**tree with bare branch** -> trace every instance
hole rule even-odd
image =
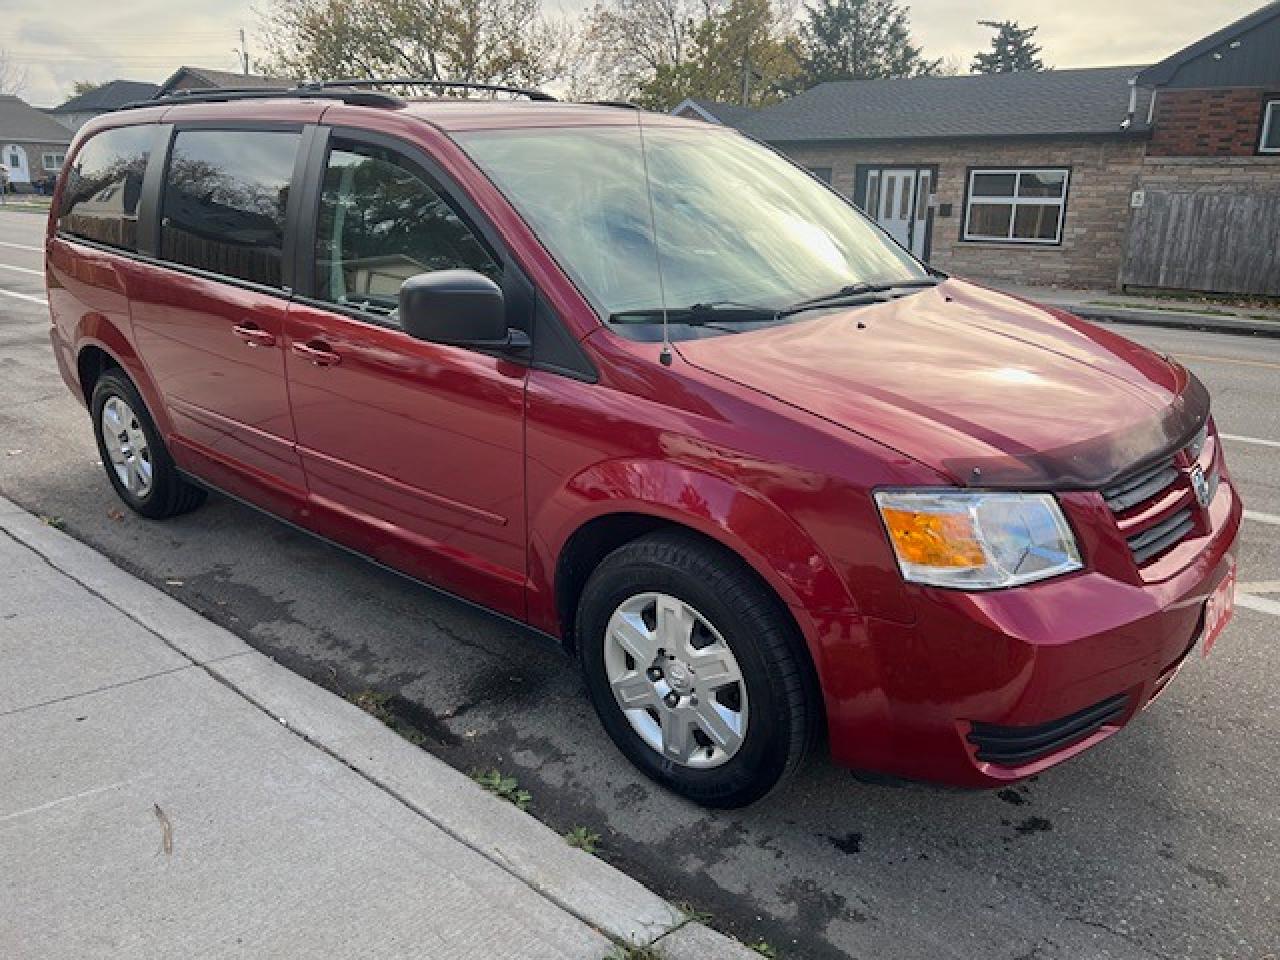
[[[25,88],[27,79],[26,68],[18,65],[5,48],[0,48],[0,94],[18,95],[22,93]]]
[[[276,0],[260,14],[269,55],[260,65],[272,74],[303,79],[317,78],[409,76],[425,79],[500,83],[536,86],[556,77],[563,69],[562,44],[556,30],[542,16],[540,0]]]

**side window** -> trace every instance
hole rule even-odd
[[[286,209],[295,160],[301,137],[295,132],[192,130],[178,132],[173,143],[162,203],[160,253],[165,260],[268,286],[282,287],[282,266]]]
[[[80,150],[68,171],[59,212],[58,229],[70,235],[128,250],[137,250],[137,210],[145,170],[156,127],[141,125],[106,130],[92,137]],[[45,164],[47,168],[50,155],[46,155]]]
[[[410,162],[383,148],[336,138],[331,146],[321,192],[315,249],[317,297],[328,302],[358,307],[389,319],[398,304],[398,291],[405,279],[424,272],[462,268],[476,270],[500,282],[501,269],[487,249],[443,197],[419,174]]]

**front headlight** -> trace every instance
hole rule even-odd
[[[904,578],[915,583],[971,590],[1015,586],[1080,569],[1082,565],[1075,539],[1055,498],[1049,494],[965,492],[957,491],[878,491],[874,495]]]

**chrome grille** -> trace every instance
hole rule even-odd
[[[1191,508],[1184,508],[1138,534],[1129,537],[1127,541],[1136,563],[1140,566],[1180,542],[1192,529],[1194,525]]]
[[[1194,530],[1197,505],[1185,469],[1179,466],[1176,454],[1135,471],[1102,490],[1101,494],[1124,534],[1136,564],[1141,567],[1159,557],[1178,544]],[[1185,464],[1199,464],[1208,436],[1207,427],[1199,431],[1182,452]],[[1216,453],[1204,470],[1211,502],[1220,480]]]
[[[1152,499],[1167,490],[1178,478],[1178,473],[1172,456],[1103,490],[1102,494],[1109,508],[1115,513],[1121,513],[1145,501]]]

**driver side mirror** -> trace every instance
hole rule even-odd
[[[489,348],[499,348],[519,345],[518,341],[528,341],[523,331],[508,330],[503,292],[499,286],[487,277],[473,270],[451,269],[418,274],[403,282],[399,291],[399,318],[402,329],[417,339],[449,345]]]

